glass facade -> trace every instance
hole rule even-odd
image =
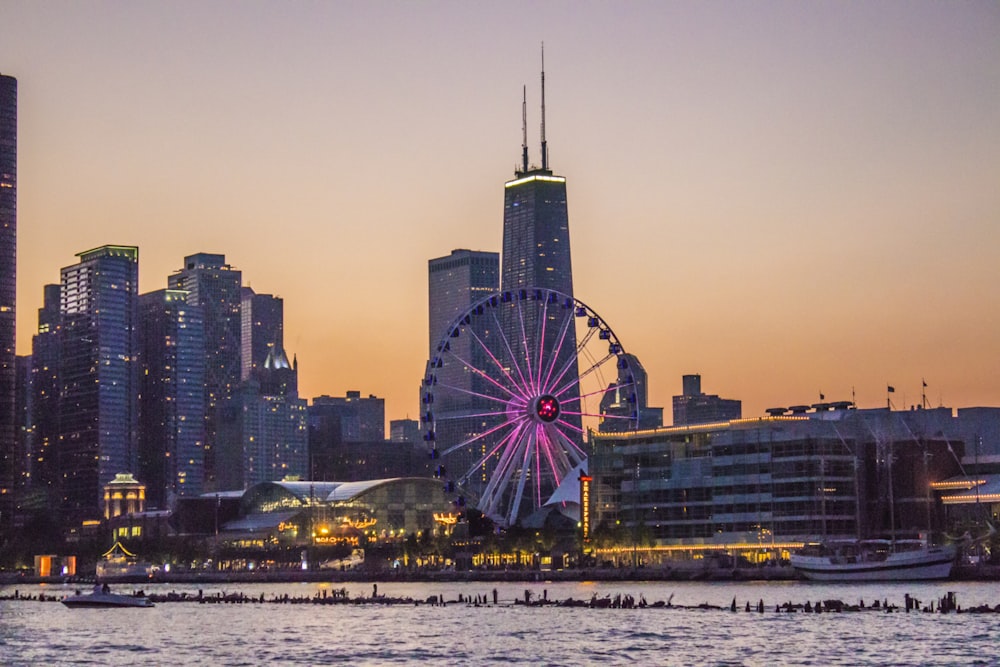
[[[959,427],[948,410],[901,414],[878,410],[860,411],[851,409],[815,413],[808,416],[777,416],[684,427],[663,428],[629,434],[597,434],[593,440],[590,461],[595,532],[619,525],[627,537],[658,545],[756,543],[763,540],[802,541],[927,533],[941,529],[941,516],[931,493],[931,483],[959,473],[962,445]]]
[[[57,283],[44,286],[43,306],[39,309],[37,331],[32,341],[32,420],[34,427],[30,456],[31,485],[34,490],[41,490],[51,499],[58,492],[60,473],[57,463],[59,435],[60,394],[61,390],[59,369],[61,357],[60,333],[61,329],[60,298],[61,287]]]
[[[205,331],[205,392],[206,414],[204,453],[204,474],[207,488],[214,488],[217,472],[215,462],[217,407],[227,400],[239,384],[241,376],[241,337],[242,273],[226,263],[223,254],[199,253],[184,258],[184,268],[168,277],[168,288],[186,291],[189,306],[201,308]]]
[[[79,254],[79,264],[62,269],[61,276],[60,382],[61,386],[59,444],[57,453],[62,485],[63,509],[71,520],[99,518],[103,486],[123,472],[135,472],[137,468],[138,325],[137,318],[138,248],[130,246],[104,246]]]
[[[201,494],[203,490],[203,453],[205,418],[205,351],[204,323],[201,309],[188,305],[186,292],[178,290],[159,290],[140,296],[141,325],[140,340],[142,362],[139,443],[139,476],[147,486],[150,506],[161,508],[166,507],[168,499]]]

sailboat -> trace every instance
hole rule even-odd
[[[936,546],[929,544],[926,540],[896,539],[893,531],[893,539],[857,539],[808,544],[798,552],[790,555],[790,564],[802,576],[811,580],[833,582],[886,581],[915,581],[945,579],[950,576],[962,544],[957,542]],[[891,453],[888,449],[882,454],[888,470],[888,490],[891,524],[895,526],[894,500],[892,486]],[[880,449],[892,445],[878,439]]]

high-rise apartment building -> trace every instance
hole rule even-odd
[[[187,304],[187,292],[163,289],[141,295],[139,301],[141,317],[140,342],[142,365],[139,434],[139,478],[146,484],[148,505],[165,509],[174,498],[199,495],[203,492],[205,407],[205,341],[202,309]]]
[[[228,399],[240,383],[241,371],[241,330],[242,276],[240,271],[227,264],[223,254],[200,253],[185,257],[183,268],[168,277],[168,289],[187,291],[188,304],[202,309],[205,331],[205,393],[206,415],[204,453],[204,470],[206,490],[213,489],[217,472],[214,459],[216,440],[216,408]]]
[[[79,263],[61,269],[60,383],[61,387],[58,456],[64,510],[69,521],[100,519],[103,486],[123,472],[135,473],[137,467],[138,385],[138,247],[107,245],[78,254]]]
[[[248,380],[255,369],[262,368],[272,348],[278,350],[284,350],[283,333],[283,299],[270,294],[257,294],[251,287],[243,287],[241,313],[242,361],[241,380]]]
[[[17,437],[15,425],[16,373],[16,342],[15,335],[16,313],[16,255],[17,235],[16,212],[17,172],[17,83],[16,78],[0,74],[0,536],[13,526],[16,503],[15,496],[15,484],[21,471],[17,453]]]
[[[218,429],[218,486],[220,490],[245,489],[260,482],[281,480],[287,477],[306,478],[309,473],[307,402],[297,394],[297,365],[289,363],[285,350],[273,348],[261,368],[257,369],[246,382],[241,383],[230,399],[220,406]]]

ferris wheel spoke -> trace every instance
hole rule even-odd
[[[537,392],[537,387],[532,374],[532,367],[531,354],[528,343],[525,328],[523,309],[518,305],[517,310],[520,324],[521,336],[521,347],[523,351],[526,368],[528,372],[528,386],[532,392]],[[521,302],[515,302],[520,304]]]
[[[626,382],[627,383],[613,384],[608,386],[607,389],[601,389],[577,396],[573,396],[560,402],[564,405],[573,402],[581,401],[594,396],[602,396],[614,391],[627,387],[634,387],[634,383]]]
[[[568,460],[561,444],[557,439],[552,437],[549,427],[540,427],[541,438],[544,442],[544,453],[547,459],[549,467],[551,471],[554,483],[557,487],[560,482],[563,475],[571,466],[568,465]]]
[[[520,379],[520,386],[521,390],[530,389],[530,385],[524,375],[516,356],[513,352],[510,342],[506,335],[504,329],[496,315],[495,309],[493,312],[493,319],[496,326],[496,331],[499,332],[505,350]]]
[[[497,510],[502,498],[502,491],[508,487],[509,482],[516,469],[515,461],[520,457],[520,452],[525,446],[527,425],[521,425],[517,436],[512,439],[512,446],[508,446],[505,450],[498,465],[495,467],[489,483],[484,491],[480,501],[480,510],[488,514],[495,515],[503,515]]]
[[[535,373],[536,381],[536,390],[541,392],[541,387],[543,367],[543,361],[545,349],[546,331],[548,315],[547,313],[549,300],[546,292],[546,297],[543,301],[541,315],[537,324],[538,332],[537,340],[538,342],[538,347],[536,355],[537,365],[537,369]]]
[[[572,463],[566,471],[586,460],[587,455],[576,443],[573,439],[567,436],[560,429],[556,428],[555,431],[558,437],[562,440],[563,444],[568,446],[560,449],[567,457],[572,457]]]
[[[508,521],[512,524],[517,516],[528,474],[529,461],[532,455],[535,443],[535,438],[529,435],[525,444],[521,465],[520,469],[517,474],[517,481],[515,496],[508,509]]]
[[[567,355],[567,358],[556,377],[552,382],[550,386],[558,386],[565,376],[578,361],[580,356],[584,353],[587,345],[593,337],[598,332],[598,327],[591,327],[587,332],[583,338],[577,342],[575,354]],[[554,390],[552,393],[557,394]]]
[[[562,352],[562,348],[564,343],[570,326],[574,321],[574,311],[570,308],[565,318],[564,316],[557,343],[551,356],[551,360],[544,380],[541,386],[543,390],[547,390],[551,385],[552,375],[559,360]]]
[[[497,380],[470,362],[459,355],[449,351],[450,355],[460,362],[476,375],[486,380],[493,385],[513,398],[518,398],[525,399],[525,396],[516,393],[508,387],[506,387]]]
[[[489,411],[491,412],[475,413],[464,413],[452,414],[446,413],[442,415],[435,414],[435,421],[440,422],[452,422],[459,421],[470,418],[486,418],[505,417],[506,413],[503,411]]]
[[[475,442],[501,430],[506,427],[511,426],[513,422],[508,421],[495,426],[464,441],[449,447],[442,452],[442,456],[446,456],[451,453],[465,447],[475,443]]]
[[[509,433],[502,437],[492,449],[486,454],[481,457],[460,479],[460,483],[463,483],[469,479],[474,472],[482,466],[501,449],[505,447],[509,444],[517,437],[521,423],[527,422],[526,418],[522,418],[516,422],[509,422],[503,426],[512,425],[517,425]]]
[[[470,390],[452,385],[444,384],[437,385],[438,386],[460,394],[471,396],[496,402],[507,406],[510,402],[510,400],[503,398]]]
[[[470,334],[476,341],[482,349],[489,357],[503,376],[509,381],[510,385],[520,390],[520,398],[528,399],[523,390],[523,389],[510,374],[510,372],[503,366],[502,362],[498,359],[475,331],[470,330]],[[516,393],[509,390],[512,395]]]
[[[574,387],[579,386],[580,382],[585,379],[593,373],[598,371],[608,360],[616,356],[610,353],[602,359],[594,364],[584,372],[580,373],[568,383],[552,394],[558,397]]]

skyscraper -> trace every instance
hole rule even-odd
[[[61,389],[58,457],[64,510],[70,522],[101,517],[102,488],[121,472],[135,473],[137,468],[138,324],[137,294],[138,276],[138,247],[108,245],[78,254],[80,263],[61,269],[60,383]]]
[[[297,364],[290,364],[284,349],[272,348],[263,365],[235,390],[231,397],[219,406],[218,427],[218,483],[221,490],[244,489],[261,482],[281,480],[287,476],[306,477],[309,470],[307,402],[297,394]]]
[[[216,442],[216,407],[228,399],[239,384],[241,375],[241,305],[242,299],[241,272],[227,264],[223,254],[200,253],[184,258],[184,268],[168,277],[168,288],[175,290],[182,290],[188,292],[187,301],[190,306],[201,308],[205,331],[205,394],[206,416],[204,452],[204,470],[206,490],[214,488],[216,469],[214,458]]]
[[[52,502],[59,493],[58,445],[59,437],[60,394],[61,324],[60,301],[61,286],[57,284],[44,285],[43,305],[38,311],[37,331],[32,340],[32,420],[34,428],[30,454],[31,487]]]
[[[205,348],[204,325],[201,309],[187,304],[187,292],[165,289],[141,295],[139,299],[141,316],[140,343],[142,364],[139,441],[139,477],[147,486],[147,502],[154,507],[165,508],[172,498],[199,495],[203,492],[205,407]]]
[[[495,252],[474,251],[465,249],[456,249],[448,256],[428,260],[429,343],[431,356],[434,352],[434,347],[447,333],[447,327],[457,317],[479,300],[499,290],[499,254]]]
[[[505,183],[503,237],[501,268],[501,290],[515,298],[537,298],[535,290],[552,290],[573,298],[573,285],[566,188],[566,179],[553,173],[548,164],[548,151],[545,130],[545,79],[544,61],[541,76],[541,166],[531,166],[528,157],[526,96],[522,106],[522,160],[514,179]],[[545,326],[556,320],[554,315],[549,315],[550,322],[542,322],[535,311],[528,310],[522,322],[502,322],[504,333],[513,353],[512,366],[523,368],[532,355],[551,359],[553,369],[569,368],[564,377],[567,391],[559,397],[560,403],[579,406],[578,369],[576,359],[576,330],[571,326],[563,339],[557,326]],[[582,427],[580,418],[567,412],[563,418],[578,430]]]
[[[254,370],[262,368],[272,347],[278,350],[284,349],[283,338],[283,299],[269,294],[257,294],[251,287],[243,287],[241,312],[242,360],[241,381],[250,378]]]
[[[15,78],[0,74],[0,536],[13,526],[15,503],[15,485],[20,467],[16,452],[17,442],[15,423],[16,377],[16,343],[15,336],[16,308],[16,251],[17,131],[17,82]]]
[[[436,346],[448,338],[448,327],[474,304],[497,290],[499,286],[499,253],[456,249],[448,256],[428,260],[429,359],[437,354]],[[482,369],[490,366],[484,347],[469,337],[448,340],[452,352],[460,358],[467,360],[470,364],[440,369],[437,374],[436,381],[455,389],[434,407],[437,417],[437,444],[442,450],[466,440],[477,433],[482,433],[496,421],[481,416],[495,408],[487,399],[482,398],[487,380],[471,371],[469,366]],[[467,470],[483,453],[480,448],[456,453],[449,465],[458,470]]]

